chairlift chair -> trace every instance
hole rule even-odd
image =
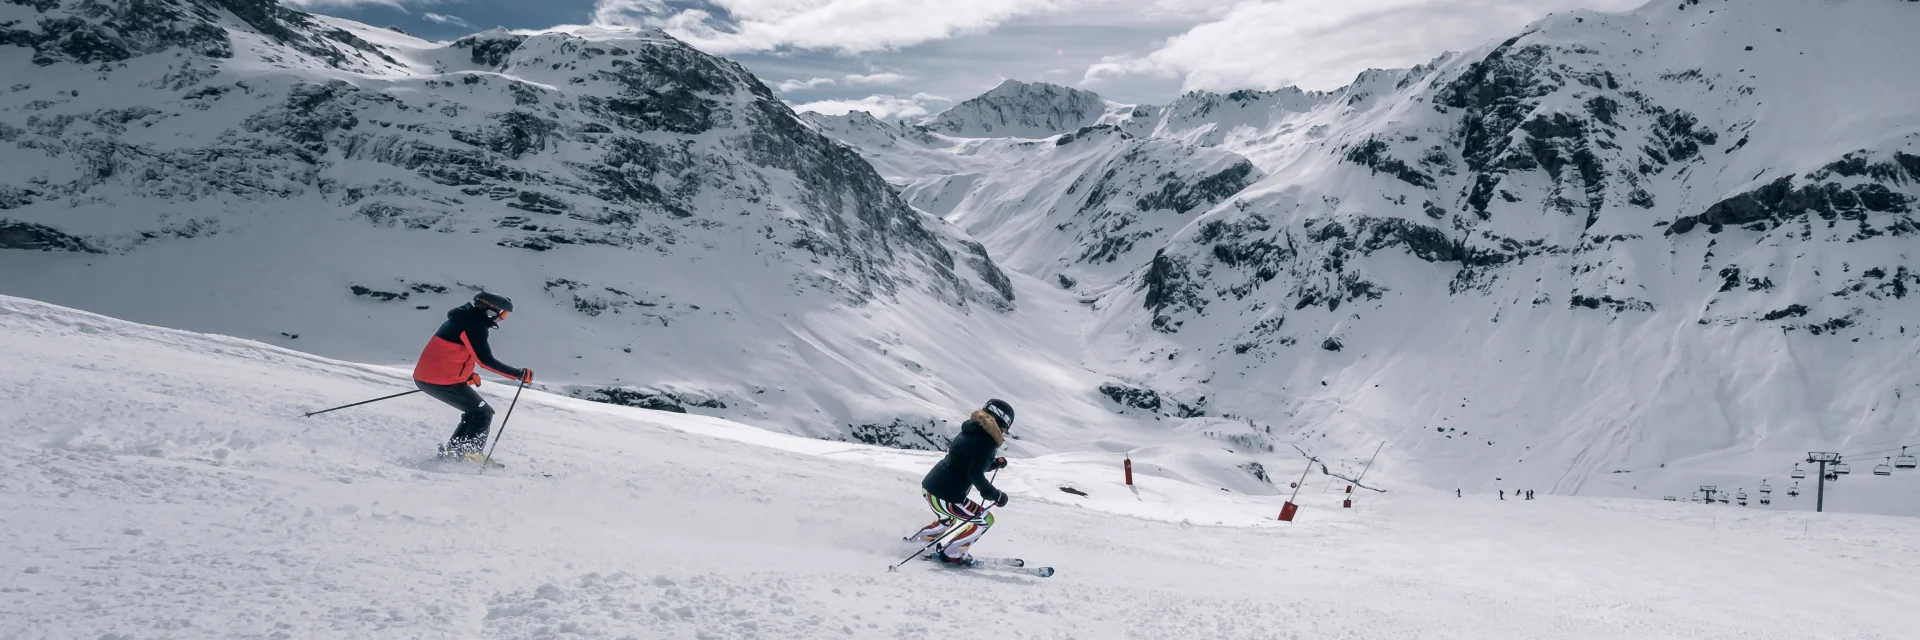
[[[1759,504],[1763,506],[1770,505],[1770,498],[1764,495],[1759,499]]]
[[[1799,494],[1799,492],[1796,485],[1795,487],[1791,487],[1787,493],[1788,497],[1797,497]]]
[[[1892,474],[1891,457],[1887,457],[1888,463],[1884,463],[1880,465],[1875,466],[1872,471],[1873,475],[1880,476],[1889,476]]]
[[[1730,501],[1724,494],[1718,498],[1717,502],[1721,504],[1726,504]]]
[[[1920,459],[1906,453],[1907,447],[1903,446],[1900,456],[1894,458],[1893,466],[1898,469],[1913,469],[1920,465]]]
[[[1762,494],[1768,494],[1772,491],[1769,484],[1767,482],[1763,481],[1759,488],[1759,492]]]
[[[1745,494],[1744,490],[1741,490],[1736,493],[1735,499],[1743,502],[1748,499],[1747,494]]]
[[[1845,463],[1837,463],[1830,468],[1833,474],[1844,475],[1850,474],[1850,466]]]
[[[1796,464],[1791,474],[1792,479],[1804,479],[1806,475],[1805,471],[1799,468],[1797,464]]]

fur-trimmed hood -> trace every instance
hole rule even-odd
[[[985,410],[975,410],[970,417],[971,422],[977,425],[991,437],[996,447],[1004,445],[1005,435],[997,420]]]

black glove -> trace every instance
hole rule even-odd
[[[1007,493],[1003,491],[999,491],[997,498],[993,502],[998,507],[1006,507],[1009,498]]]
[[[992,464],[991,470],[997,470],[1005,468],[1008,464],[1006,457],[997,457]]]

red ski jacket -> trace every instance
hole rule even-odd
[[[488,331],[495,326],[484,310],[468,304],[449,311],[446,320],[429,341],[418,360],[413,376],[418,381],[439,385],[464,384],[474,372],[476,364],[510,379],[519,380],[523,375],[522,370],[502,363],[493,356],[488,341]]]

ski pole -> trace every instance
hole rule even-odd
[[[521,391],[528,386],[523,381],[517,388],[513,399],[510,403],[509,409],[503,418],[500,431],[494,438],[493,442],[489,447],[487,453],[478,473],[483,474],[491,459],[491,451],[497,448],[498,441],[503,438],[508,422],[520,396]]]
[[[341,406],[323,410],[306,413],[302,417],[309,417],[338,410],[395,398],[420,392],[419,388],[411,391],[410,391]]]
[[[904,565],[907,561],[919,556],[948,536],[959,529],[956,523],[922,548],[895,565],[889,565],[888,572],[895,572],[899,566]],[[983,505],[980,516],[983,520],[994,505],[983,501]],[[997,468],[990,479],[989,484],[997,479]]]

